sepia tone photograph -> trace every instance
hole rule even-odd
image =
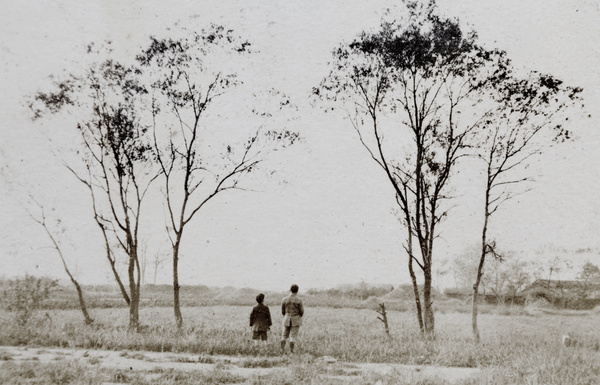
[[[2,0],[0,12],[0,384],[354,384],[359,385],[600,384],[600,170],[600,1],[514,0],[232,1]]]

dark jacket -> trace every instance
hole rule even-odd
[[[253,327],[253,331],[268,331],[270,326],[272,325],[272,322],[269,308],[263,304],[257,304],[253,309],[250,315],[250,321],[249,326]]]

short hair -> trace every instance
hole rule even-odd
[[[299,288],[298,285],[294,284],[293,284],[290,289],[291,292],[294,293],[298,293]]]
[[[256,300],[259,304],[262,303],[263,303],[265,295],[261,293],[256,296]]]

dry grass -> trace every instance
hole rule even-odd
[[[530,315],[521,308],[503,308],[480,315],[481,344],[473,344],[470,332],[470,314],[445,312],[436,314],[436,338],[424,339],[419,335],[414,315],[409,312],[390,311],[388,315],[392,337],[388,340],[374,310],[307,308],[304,325],[301,329],[299,349],[305,359],[299,366],[282,359],[274,363],[265,359],[277,360],[281,317],[277,315],[273,305],[274,325],[269,336],[269,350],[260,357],[254,357],[247,319],[250,307],[216,306],[183,309],[186,326],[182,332],[176,332],[170,308],[146,308],[141,315],[144,325],[139,333],[127,332],[127,309],[94,309],[93,314],[96,321],[94,326],[84,326],[77,311],[55,311],[51,313],[52,323],[24,333],[9,323],[0,326],[0,345],[25,344],[39,346],[54,346],[107,349],[130,352],[135,351],[186,352],[205,357],[220,355],[240,356],[243,367],[277,367],[270,376],[246,380],[258,384],[293,383],[310,383],[319,377],[317,357],[332,356],[342,361],[357,362],[381,362],[482,368],[480,375],[467,384],[593,384],[600,383],[600,336],[597,331],[600,315],[596,312],[563,315],[559,313]],[[374,375],[351,379],[358,381],[345,383],[391,383],[393,376]],[[570,347],[563,346],[561,336],[568,333],[576,343]],[[164,383],[175,383],[177,374],[171,373]],[[13,362],[7,361],[2,364],[4,369]],[[67,365],[58,361],[55,365]]]

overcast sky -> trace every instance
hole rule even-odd
[[[326,75],[332,49],[342,41],[348,41],[363,30],[377,26],[384,9],[398,2],[389,1],[127,1],[67,1],[1,0],[0,23],[0,161],[14,188],[10,190],[6,178],[0,179],[0,254],[3,276],[34,274],[64,278],[60,263],[42,229],[32,222],[19,202],[23,191],[30,191],[65,224],[61,237],[69,262],[82,283],[111,283],[111,273],[103,255],[101,234],[90,216],[89,196],[50,152],[49,137],[55,148],[66,148],[73,142],[72,127],[49,127],[30,121],[24,98],[48,85],[48,77],[75,71],[88,43],[111,40],[120,56],[132,55],[150,37],[181,19],[199,26],[220,22],[251,41],[256,50],[246,71],[255,83],[273,85],[290,95],[298,103],[300,118],[291,124],[305,140],[288,151],[275,153],[267,166],[278,171],[273,178],[257,177],[248,182],[255,191],[226,193],[211,202],[184,237],[181,283],[273,289],[287,288],[293,281],[304,287],[326,287],[355,282],[392,283],[409,282],[402,244],[404,231],[392,214],[394,199],[391,187],[360,145],[349,122],[311,107],[307,100],[311,89]],[[596,199],[600,188],[600,69],[600,13],[598,0],[487,0],[439,0],[442,13],[459,19],[477,31],[483,44],[506,50],[518,68],[551,73],[569,84],[584,87],[585,111],[570,121],[577,140],[551,150],[533,162],[531,169],[537,180],[531,191],[508,203],[494,219],[489,230],[501,248],[527,258],[561,255],[572,259],[576,267],[588,259],[600,264],[600,200]],[[472,171],[460,181],[470,187],[460,195],[461,204],[441,227],[433,257],[439,262],[473,248],[480,236],[482,180]],[[168,252],[165,234],[160,232],[163,209],[159,199],[150,200],[154,230],[145,233],[149,260],[158,252]],[[168,263],[158,275],[158,282],[170,282]],[[153,282],[153,268],[148,267],[146,282]]]

